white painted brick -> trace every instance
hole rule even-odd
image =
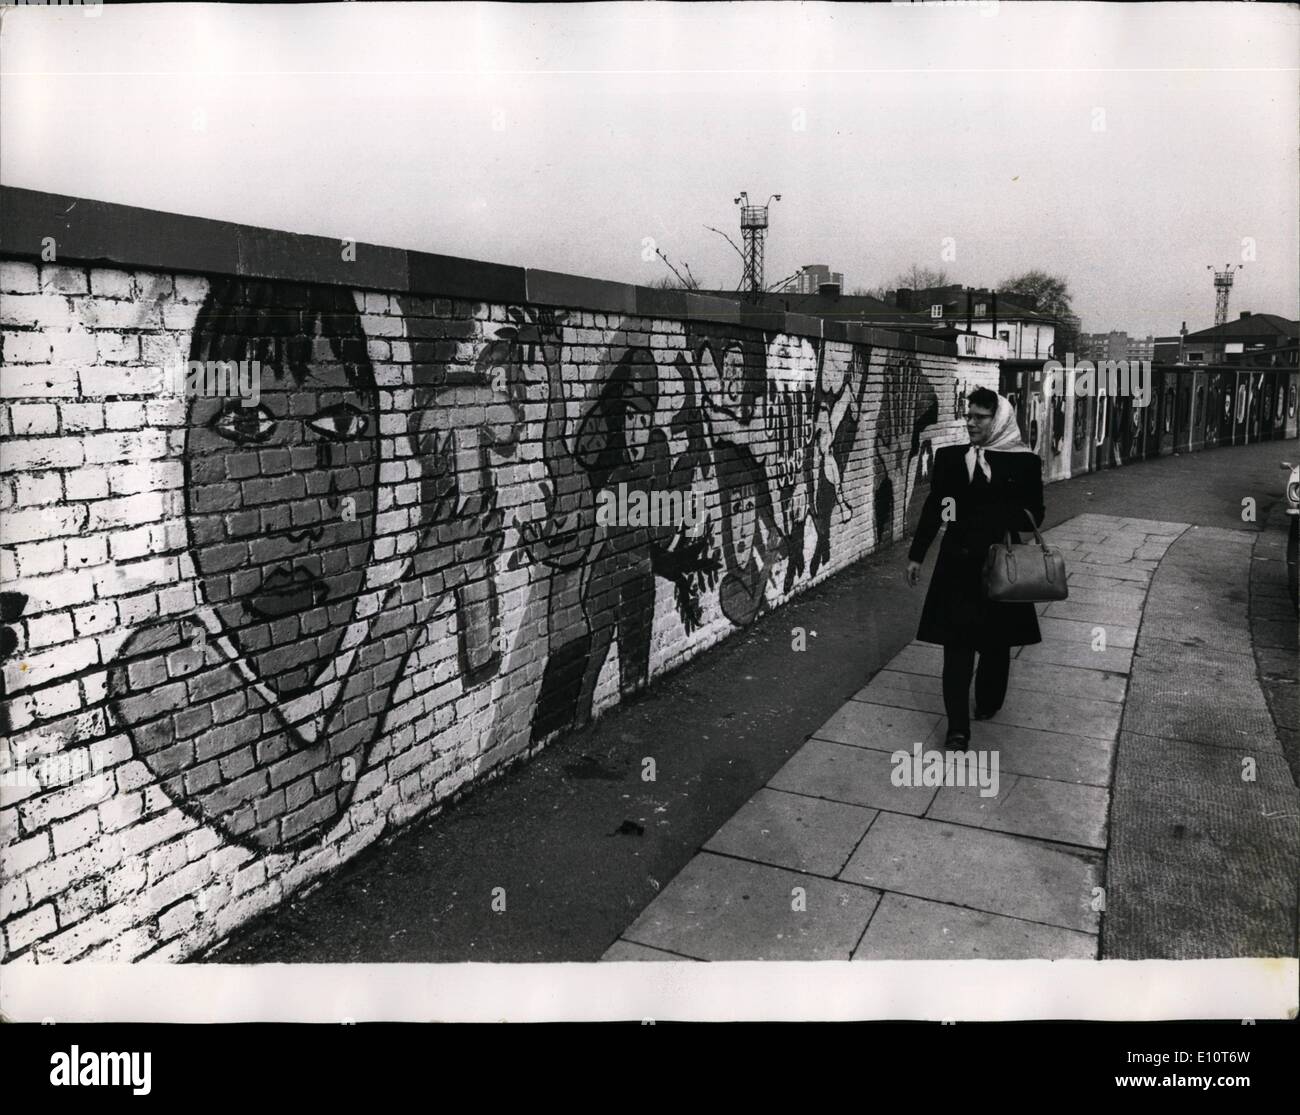
[[[49,833],[41,832],[28,839],[7,845],[3,850],[1,862],[6,876],[17,876],[50,858],[51,848]]]
[[[180,488],[184,483],[183,468],[179,461],[157,461],[108,467],[110,489],[114,495],[129,495],[169,488]]]
[[[0,323],[9,328],[38,329],[45,331],[65,331],[80,325],[68,298],[56,292],[44,292],[30,295],[6,294],[0,297]]]
[[[158,492],[149,492],[120,498],[98,501],[88,505],[87,529],[94,531],[113,527],[128,526],[158,521],[166,515],[166,509]]]
[[[0,369],[0,396],[7,398],[45,399],[74,397],[80,392],[75,368],[69,365],[54,366],[45,361],[26,364],[16,363],[9,340],[13,335],[7,333],[3,353],[5,364]]]
[[[44,720],[68,713],[80,707],[81,702],[80,689],[76,682],[69,682],[61,685],[53,686],[37,691],[33,694],[34,714],[37,719]]]
[[[72,365],[78,370],[84,365],[93,364],[97,356],[97,345],[94,335],[86,331],[75,330],[70,332],[60,333],[45,333],[50,342],[50,364],[55,365]]]
[[[167,455],[168,449],[166,432],[147,430],[133,433],[100,433],[85,438],[83,442],[86,463],[108,463],[159,458]]]
[[[105,364],[125,363],[139,361],[141,350],[139,335],[110,332],[100,332],[96,334],[98,363]]]
[[[128,299],[134,297],[134,284],[131,274],[123,271],[104,269],[92,269],[90,273],[90,290],[93,295],[107,298]]]
[[[14,915],[23,911],[29,906],[30,902],[25,881],[20,879],[6,879],[0,883],[0,921],[6,921]]]
[[[31,542],[16,546],[14,552],[19,571],[24,578],[57,572],[64,568],[64,542],[60,540]]]
[[[11,545],[25,541],[65,536],[79,532],[87,522],[86,507],[79,505],[41,508],[10,512],[0,517],[0,544]]]
[[[68,613],[49,613],[26,622],[24,626],[27,632],[25,645],[27,649],[34,650],[70,640],[74,637],[72,618]]]
[[[101,535],[75,538],[65,542],[67,568],[74,569],[105,564],[108,560],[107,538]]]
[[[86,294],[89,288],[87,272],[83,269],[55,264],[42,264],[40,270],[40,286],[43,291],[56,291],[66,294]]]
[[[112,601],[97,603],[78,609],[73,613],[73,617],[76,633],[80,636],[99,634],[113,629],[117,624],[117,607]]]
[[[90,432],[102,429],[104,425],[103,403],[60,403],[59,410],[64,434]]]
[[[71,645],[24,656],[21,660],[12,660],[3,666],[7,692],[14,693],[39,688],[67,675],[95,664],[98,660],[97,649],[91,641],[81,641]]]
[[[13,293],[35,293],[39,291],[39,278],[37,266],[33,263],[5,260],[0,262],[0,292]]]
[[[147,403],[143,401],[108,401],[104,406],[105,426],[112,430],[138,430],[147,425]]]
[[[44,470],[78,467],[84,460],[84,449],[81,439],[69,437],[16,439],[7,442],[0,457],[0,472],[22,472],[27,473]]]
[[[50,403],[18,403],[13,405],[11,412],[11,433],[17,436],[57,434],[58,430],[59,415],[57,406]]]
[[[107,498],[109,494],[108,474],[106,466],[86,466],[64,473],[64,487],[67,501],[83,501]]]
[[[7,923],[5,930],[7,940],[10,950],[17,951],[55,932],[58,928],[54,906],[47,903]]]
[[[174,277],[174,285],[175,297],[182,302],[202,302],[208,291],[208,281],[202,277],[178,275]]]
[[[160,366],[134,366],[101,365],[83,368],[80,373],[81,394],[87,398],[97,398],[119,396],[156,396],[162,393],[164,385],[164,372]]]
[[[61,500],[63,492],[62,474],[58,472],[19,474],[15,479],[15,501],[18,506],[34,506],[57,503]]]

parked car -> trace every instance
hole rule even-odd
[[[1286,484],[1285,494],[1287,503],[1286,513],[1293,516],[1300,515],[1300,464],[1293,465],[1289,462],[1282,462],[1281,468],[1290,470],[1290,476]]]

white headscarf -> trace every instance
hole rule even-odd
[[[1011,403],[1006,397],[999,395],[990,435],[983,445],[971,445],[965,456],[968,479],[973,480],[975,468],[979,467],[987,479],[991,480],[991,469],[984,455],[987,451],[1034,453],[1032,449],[1025,445],[1021,439],[1014,409]]]

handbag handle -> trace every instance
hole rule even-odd
[[[1030,523],[1030,527],[1035,539],[1042,551],[1047,552],[1047,547],[1039,531],[1038,526],[1032,514],[1028,508],[1022,508]],[[1011,535],[1011,531],[1009,527],[1005,533],[1004,543],[1009,554],[1012,548]]]

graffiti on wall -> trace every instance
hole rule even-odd
[[[487,337],[471,309],[406,295],[396,300],[410,356],[399,364],[373,364],[356,296],[338,288],[228,279],[213,281],[196,319],[189,359],[255,362],[262,369],[259,401],[198,396],[184,400],[184,560],[203,601],[192,615],[146,623],[130,632],[109,672],[110,703],[139,757],[177,807],[249,849],[284,851],[318,840],[346,809],[391,711],[434,619],[449,606],[460,690],[495,685],[507,667],[501,577],[526,574],[540,622],[514,636],[541,645],[528,733],[534,742],[590,722],[604,673],[627,698],[650,682],[659,592],[686,636],[712,621],[745,627],[831,561],[836,530],[855,519],[845,475],[855,464],[871,371],[871,350],[694,324],[670,362],[617,326],[585,379],[564,375],[570,333],[564,312],[511,306]],[[893,538],[934,453],[925,432],[939,420],[938,392],[912,357],[881,362],[867,544]],[[703,522],[601,520],[596,509],[612,491],[624,498],[705,493]],[[497,473],[540,460],[536,500],[503,499]]]

